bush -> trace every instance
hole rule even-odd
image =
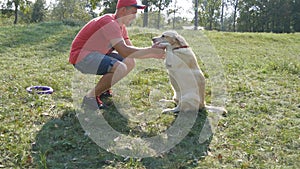
[[[80,20],[72,19],[68,18],[70,19],[64,19],[62,20],[63,24],[70,26],[82,26],[86,23],[85,22]]]

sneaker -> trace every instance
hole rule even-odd
[[[103,92],[100,96],[101,98],[104,97],[112,97],[113,96],[112,91],[111,89],[106,90],[108,91]]]
[[[90,109],[96,110],[97,109],[104,109],[105,107],[105,106],[101,100],[99,96],[98,96],[91,98],[85,96],[83,99],[82,105],[81,106],[82,108],[86,107]]]

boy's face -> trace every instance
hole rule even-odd
[[[137,8],[133,7],[125,7],[125,11],[124,14],[125,12],[123,19],[123,23],[127,26],[129,26],[131,23],[136,17],[137,12]]]

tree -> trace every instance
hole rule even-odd
[[[161,11],[163,11],[167,6],[168,8],[169,4],[173,1],[171,0],[155,0],[157,1],[153,1],[153,5],[155,5],[158,9],[158,15],[157,19],[158,17],[157,25],[157,29],[160,29]]]
[[[21,9],[19,10],[25,13],[28,11],[28,5],[32,4],[31,3],[30,1],[26,0],[7,0],[7,3],[6,4],[8,9],[12,8],[13,6],[14,8],[14,16],[15,18],[13,23],[16,24],[17,24],[18,20],[18,16],[19,8]]]
[[[294,21],[292,22],[294,31],[299,32],[300,32],[300,2],[299,0],[295,0],[292,2],[293,10],[292,15],[293,19],[292,20]]]
[[[225,8],[228,8],[229,2],[229,0],[221,0],[221,30],[224,31],[225,29],[225,22],[224,24],[225,20]]]
[[[200,19],[200,23],[209,30],[211,30],[214,28],[218,27],[219,23],[220,14],[221,4],[221,0],[201,0],[201,3],[199,0],[200,8],[199,13]]]
[[[146,8],[144,10],[143,25],[143,27],[148,27],[148,21],[149,15],[148,17],[149,9],[149,4],[150,4],[149,0],[143,0],[142,3],[142,4],[146,5]]]
[[[195,9],[194,13],[195,11],[194,22],[194,30],[198,30],[199,18],[198,14],[199,8],[199,0],[195,0],[194,3],[194,11]]]
[[[17,24],[18,18],[18,9],[20,4],[20,0],[14,0],[10,3],[14,4],[15,9],[14,7],[14,13],[15,19],[14,20],[14,24]]]
[[[184,18],[182,17],[176,17],[176,12],[177,14],[179,10],[183,8],[182,7],[178,7],[177,4],[177,0],[175,0],[173,8],[168,10],[167,14],[168,16],[173,15],[172,24],[173,29],[175,29],[176,25],[175,27],[176,20],[181,21],[179,20],[184,20]],[[170,23],[169,20],[168,23]]]
[[[97,4],[101,1],[103,0],[87,0],[88,3],[89,1],[90,5],[91,3],[92,9],[96,9]],[[107,2],[111,1],[112,0],[108,0]],[[118,0],[113,0],[116,1]]]
[[[44,20],[45,13],[45,9],[44,4],[45,4],[45,0],[35,0],[37,1],[33,4],[33,8],[31,18],[31,22],[40,22]]]
[[[7,7],[7,2],[1,2],[0,0],[0,6],[1,4],[0,8],[0,12],[1,18],[9,18],[14,15],[14,10],[11,9]]]
[[[233,7],[233,24],[232,22],[233,28],[234,33],[236,30],[236,22],[238,10],[239,2],[239,0],[231,0],[231,3],[230,3]]]
[[[240,17],[239,16],[238,21],[239,31],[263,32],[287,33],[291,32],[295,22],[295,18],[292,16],[295,16],[296,10],[293,10],[295,6],[296,0],[271,0],[273,1],[267,0],[262,0],[258,1],[254,0],[240,0],[238,5]]]
[[[114,13],[116,9],[117,1],[119,0],[107,0],[103,2],[103,5],[104,9],[101,13],[100,15],[102,15],[108,13]]]
[[[220,11],[219,11],[221,4],[221,0],[208,0],[208,4],[209,20],[209,30],[212,30],[213,28],[213,24],[216,23],[217,23],[217,17],[218,19],[220,15]]]
[[[253,32],[254,31],[255,19],[259,13],[259,9],[256,4],[256,0],[240,0],[238,5],[240,10],[239,13],[240,15],[238,19],[238,30],[241,31]]]
[[[52,11],[51,15],[53,19],[62,21],[71,19],[69,20],[87,21],[91,19],[91,16],[86,8],[86,0],[59,0],[57,4],[54,5]]]

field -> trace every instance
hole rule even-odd
[[[38,168],[59,169],[68,168],[75,169],[89,168],[93,169],[100,168],[177,169],[194,168],[287,168],[296,169],[300,167],[300,34],[246,33],[235,33],[200,31],[177,31],[186,38],[198,58],[199,64],[204,72],[207,79],[206,100],[208,104],[219,105],[224,105],[228,111],[227,115],[220,116],[214,129],[214,134],[203,142],[199,142],[199,134],[209,113],[205,111],[200,112],[188,134],[175,146],[170,150],[156,157],[132,158],[108,152],[96,144],[83,129],[78,116],[78,107],[81,98],[78,91],[78,84],[86,84],[81,74],[75,71],[72,65],[68,64],[68,56],[71,42],[81,27],[72,27],[58,23],[42,23],[27,25],[5,26],[0,27],[0,73],[1,79],[0,136],[0,168]],[[168,129],[178,117],[171,114],[161,114],[162,109],[173,105],[164,105],[157,103],[160,98],[171,98],[172,94],[164,64],[162,60],[137,60],[137,66],[132,73],[113,88],[115,96],[104,101],[113,104],[106,110],[98,112],[115,131],[136,138],[145,138],[159,135]],[[159,35],[160,31],[156,30],[137,28],[130,28],[129,33],[134,45],[141,47],[151,46],[150,38]],[[43,85],[50,86],[55,90],[52,95],[29,94],[25,89],[34,85]],[[95,76],[84,76],[89,77],[95,81]]]

